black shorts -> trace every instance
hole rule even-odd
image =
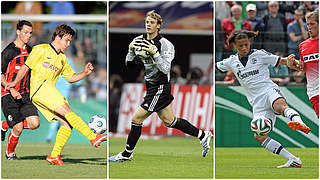
[[[147,91],[143,101],[141,105],[142,108],[149,112],[157,112],[166,107],[172,102],[174,98],[171,94],[171,84],[167,84],[153,85],[149,83],[146,83],[146,87]]]
[[[38,116],[38,112],[36,107],[33,104],[30,99],[29,94],[22,94],[22,99],[17,100],[13,98],[14,97],[9,94],[2,97],[1,98],[1,104],[3,113],[6,118],[8,123],[10,127],[12,127],[16,124],[22,122],[26,117],[33,116]]]

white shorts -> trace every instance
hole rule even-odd
[[[274,126],[276,121],[276,115],[278,115],[280,114],[273,109],[273,104],[277,99],[282,98],[286,99],[285,98],[282,92],[277,88],[272,88],[268,90],[264,93],[264,94],[256,98],[255,99],[253,103],[253,116],[256,116],[261,115],[271,120],[272,122],[272,126]]]

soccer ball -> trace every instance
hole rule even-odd
[[[98,134],[103,134],[106,130],[106,118],[105,120],[104,116],[100,115],[96,115],[91,117],[88,123],[89,128],[95,133]]]
[[[260,136],[268,134],[272,129],[272,124],[271,120],[266,118],[267,117],[261,116],[256,116],[256,118],[255,116],[251,122],[251,128],[252,132]]]

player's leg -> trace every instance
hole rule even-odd
[[[10,128],[7,122],[8,121],[1,121],[1,141],[4,141],[5,140],[5,136],[8,129]]]
[[[130,133],[128,135],[126,147],[124,151],[114,156],[109,157],[109,161],[114,162],[120,162],[128,160],[132,160],[133,156],[133,151],[141,135],[141,130],[143,121],[149,116],[153,113],[151,112],[149,112],[142,108],[143,107],[138,107],[138,108],[135,112],[132,118],[132,121]]]
[[[93,146],[97,147],[99,146],[101,142],[106,141],[107,136],[105,135],[107,134],[96,134],[91,131],[87,124],[83,121],[81,117],[77,116],[70,108],[68,105],[69,104],[65,104],[54,110],[59,114],[62,115],[73,128],[77,130],[90,140]]]
[[[17,158],[15,153],[15,149],[19,141],[19,138],[23,130],[23,122],[18,122],[20,123],[15,124],[12,129],[8,136],[8,147],[6,151],[6,158],[9,160],[16,160],[19,158]]]
[[[52,122],[59,121],[62,123],[62,124],[56,136],[56,141],[55,141],[53,149],[51,153],[47,156],[46,160],[49,164],[60,165],[65,165],[61,159],[61,157],[60,155],[64,147],[71,135],[72,131],[72,127],[67,121],[65,118],[59,115],[55,116],[54,119],[55,121]]]
[[[274,92],[274,89],[273,89],[266,93],[266,95],[256,99],[254,104],[253,107],[253,115],[256,116],[261,115],[271,120],[272,122],[272,130],[275,125],[276,121],[276,117],[275,110],[273,107],[274,104],[277,100],[282,99],[284,100],[283,95],[280,93],[276,93],[280,91],[278,91]],[[284,166],[284,167],[291,167],[291,165],[297,167],[301,166],[302,163],[300,159],[296,157],[289,152],[277,141],[271,138],[266,135],[262,136],[254,135],[254,137],[261,145],[263,147],[271,152],[275,154],[277,154],[289,160],[288,161]],[[280,167],[278,168],[283,167],[283,166],[278,166]]]
[[[205,157],[210,147],[209,142],[210,144],[211,137],[212,135],[210,131],[203,131],[197,128],[186,120],[184,119],[175,117],[172,108],[171,104],[168,105],[168,106],[164,108],[157,112],[159,118],[163,121],[164,125],[168,127],[177,129],[185,133],[198,138],[200,139],[200,142],[203,148],[203,157]]]
[[[31,117],[27,117],[24,121],[23,124],[24,122],[24,129],[31,129],[33,130],[39,128],[40,124],[40,121],[39,116],[29,116]]]
[[[10,95],[6,95],[6,96],[1,97],[2,109],[3,113],[6,118],[8,126],[13,128],[10,133],[8,137],[8,148],[6,152],[6,158],[10,160],[14,160],[17,159],[15,152],[15,149],[18,143],[19,139],[19,137],[23,129],[23,121],[26,117],[19,111],[20,109],[21,103],[16,100]]]
[[[254,137],[264,148],[275,154],[277,154],[287,159],[288,159],[287,163],[277,167],[280,168],[297,167],[301,167],[302,165],[300,158],[298,158],[293,155],[284,148],[283,147],[279,142],[271,138],[267,135],[261,136],[259,136],[255,134]]]
[[[310,128],[305,125],[300,116],[298,112],[288,106],[285,99],[283,98],[279,98],[274,101],[272,106],[275,111],[283,116],[288,118],[291,120],[288,124],[289,127],[294,130],[300,130],[307,134],[310,132]]]

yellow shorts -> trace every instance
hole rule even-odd
[[[65,104],[69,104],[68,102],[55,86],[52,85],[48,83],[44,83],[36,92],[35,94],[31,96],[31,98],[32,102],[43,115],[50,123],[56,115],[55,110],[61,106]]]

